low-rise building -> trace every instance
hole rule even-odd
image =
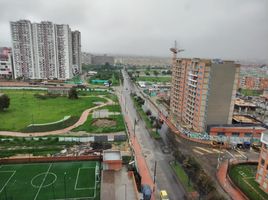
[[[259,156],[258,165],[256,177],[256,181],[259,183],[260,187],[264,192],[268,193],[268,131],[267,131],[263,133],[261,137],[261,141],[262,145],[260,154]]]

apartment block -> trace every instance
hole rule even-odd
[[[240,88],[244,89],[257,90],[264,90],[268,89],[268,78],[262,77],[246,76],[240,78]]]
[[[56,52],[55,37],[55,33],[54,26],[52,22],[43,22],[39,23],[32,23],[33,44],[35,63],[35,78],[40,79],[52,79],[56,77],[58,77],[57,74],[57,61]]]
[[[197,132],[201,132],[205,131],[208,125],[215,124],[231,124],[237,86],[239,75],[239,64],[237,64],[232,61],[210,60],[206,59],[178,59],[174,58],[172,68],[172,77],[171,100],[170,109],[171,107],[171,115],[175,123]]]
[[[54,24],[51,22],[44,21],[40,23],[32,23],[26,19],[14,22],[10,22],[12,37],[13,53],[14,57],[13,61],[14,65],[14,72],[15,78],[22,77],[32,79],[61,79],[63,80],[72,78],[77,71],[75,68],[81,66],[81,40],[79,31],[75,31],[74,37],[72,36],[72,32],[68,24]],[[75,66],[73,62],[73,56],[75,59]],[[74,38],[75,42],[71,41]]]
[[[13,71],[12,56],[12,52],[11,48],[5,47],[0,47],[0,78],[12,78],[13,76]]]
[[[262,133],[261,139],[262,145],[261,152],[260,152],[258,164],[256,176],[256,181],[259,183],[260,187],[264,192],[268,193],[268,131]]]
[[[81,59],[81,33],[78,31],[73,31],[72,34],[72,53],[73,69],[73,73],[76,74],[80,74],[78,73],[82,72]]]
[[[32,26],[30,21],[28,20],[18,20],[20,21],[10,23],[11,32],[12,40],[13,62],[14,68],[14,78],[22,77],[27,78],[33,79],[37,77],[35,77],[36,71],[34,59],[33,47]]]
[[[62,24],[60,25],[55,25],[55,29],[57,53],[58,76],[59,79],[69,79],[73,77],[72,72],[72,62],[71,43],[71,31],[68,25]]]

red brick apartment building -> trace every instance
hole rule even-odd
[[[240,71],[240,65],[232,61],[228,61],[203,59],[177,59],[174,55],[173,59],[172,70],[171,104],[170,104],[171,116],[175,124],[179,124],[191,130],[198,132],[204,132],[209,124],[231,124],[233,113],[236,93]]]
[[[240,88],[244,89],[257,90],[263,90],[268,89],[268,78],[254,77],[244,76],[246,77],[241,77],[240,80]]]

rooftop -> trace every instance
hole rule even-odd
[[[256,105],[252,103],[248,102],[244,101],[246,100],[240,99],[236,99],[235,101],[235,105],[239,106],[250,107],[256,107]]]
[[[116,150],[106,150],[104,151],[103,152],[103,161],[114,160],[121,160],[121,152]]]
[[[237,122],[237,123],[241,123],[256,124],[261,124],[261,122],[252,117],[244,115],[234,115],[233,118],[233,120]]]

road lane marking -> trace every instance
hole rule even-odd
[[[223,153],[223,152],[216,149],[213,149],[211,150],[217,153]]]
[[[204,155],[205,154],[195,149],[193,149],[194,152],[200,154],[200,155]]]
[[[213,152],[204,148],[200,147],[194,147],[202,151],[204,151],[208,153],[213,153]]]
[[[247,159],[247,155],[246,157],[241,151],[237,150],[236,150],[241,156]]]
[[[230,155],[232,156],[230,157],[236,158],[234,155],[227,150],[225,151]]]

